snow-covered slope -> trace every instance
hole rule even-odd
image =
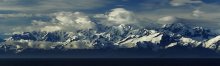
[[[216,50],[220,50],[219,46],[220,48],[219,44],[220,46],[220,36],[216,36],[216,37],[209,40],[205,42],[203,46],[206,48],[208,48]]]

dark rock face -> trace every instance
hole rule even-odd
[[[34,41],[38,40],[30,33],[32,32],[25,32],[22,34],[16,34],[12,36],[13,40],[22,40],[20,39],[29,40],[36,40]]]
[[[209,33],[211,33],[211,30],[202,28],[203,27],[195,27],[197,28],[193,28],[194,32],[194,35],[191,36],[195,37],[200,36],[203,38],[207,38],[206,39],[210,38],[210,36],[216,36]]]
[[[179,41],[175,39],[181,38],[179,37],[172,36],[165,34],[162,36],[162,40],[160,42],[161,44],[160,45],[164,47],[165,46],[166,46],[171,43],[176,42],[177,42]]]
[[[0,38],[0,42],[4,42],[5,40]]]
[[[40,32],[35,31],[31,32],[25,32],[22,34],[16,34],[12,36],[12,39],[15,40],[22,40],[20,39],[26,40],[41,41],[47,41],[54,42],[63,41],[69,38],[66,37],[68,36],[66,35],[69,35],[64,32],[58,32],[60,31],[56,32]]]

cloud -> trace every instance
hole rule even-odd
[[[192,15],[195,17],[202,17],[204,14],[204,12],[198,9],[194,10]]]
[[[20,13],[16,13],[14,14],[0,14],[0,18],[10,18],[23,17],[32,17],[34,15],[30,14]]]
[[[171,24],[177,21],[178,19],[176,17],[172,16],[164,16],[166,17],[159,18],[158,21],[159,24]]]
[[[53,19],[48,23],[49,22],[41,22],[43,21],[35,22],[31,23],[39,26],[43,26],[45,27],[40,30],[47,31],[57,31],[55,30],[57,29],[52,30],[51,29],[56,27],[58,29],[57,30],[72,31],[79,30],[96,29],[96,24],[91,19],[99,20],[101,22],[95,22],[97,23],[108,26],[118,25],[125,24],[138,24],[138,19],[136,18],[134,13],[123,8],[115,8],[105,14],[93,14],[94,18],[91,17],[81,12],[58,12],[54,13],[51,15]],[[45,24],[46,23],[48,24]]]
[[[136,17],[135,19],[135,14],[134,13],[123,8],[116,8],[112,9],[109,13],[108,11],[106,14],[97,14],[93,17],[96,19],[102,20],[101,21],[100,20],[101,24],[110,26],[115,25],[126,24],[130,24],[138,22],[137,21]]]
[[[49,17],[52,19],[48,21],[34,20],[32,21],[31,25],[27,26],[26,25],[24,30],[24,27],[17,27],[14,29],[12,30],[27,31],[32,31],[36,30],[45,31],[51,32],[60,30],[67,31],[85,30],[92,29],[96,29],[96,23],[98,23],[104,25],[111,26],[115,25],[128,24],[132,24],[137,25],[142,24],[140,25],[146,24],[144,22],[140,23],[138,18],[136,16],[132,11],[129,11],[123,8],[115,8],[105,14],[91,14],[95,16],[93,17],[95,18],[91,17],[84,13],[80,12],[66,12],[64,11],[60,12],[56,12],[49,15]],[[99,20],[99,22],[93,22],[94,19],[97,20]],[[145,26],[147,25],[143,25]]]
[[[18,48],[19,50],[20,48],[20,51],[24,50],[29,48],[40,49],[48,50],[53,49],[57,46],[63,45],[65,43],[61,42],[53,42],[39,41],[23,40],[15,41],[11,41],[9,40],[1,44],[5,44],[10,45],[14,47],[13,49],[17,51],[15,52],[19,52]],[[82,40],[80,41],[76,41],[70,42],[69,44],[62,46],[65,47],[63,48],[67,50],[70,49],[94,49],[94,47],[90,41],[88,40]]]
[[[57,12],[50,15],[51,16],[51,20],[48,22],[46,22],[38,20],[33,20],[32,25],[31,25],[28,27],[26,28],[30,28],[30,30],[35,30],[46,31],[50,32],[62,30],[65,31],[70,31],[83,30],[92,29],[96,26],[95,25],[90,19],[88,15],[87,17],[84,13],[78,12]],[[32,27],[34,29],[31,29]]]
[[[158,24],[157,24],[151,20],[147,18],[141,16],[141,15],[130,10],[128,10],[124,8],[115,8],[113,9],[112,9],[108,12],[104,13],[106,14],[97,14],[92,17],[98,21],[95,23],[101,24],[107,26],[112,26],[127,25],[132,25],[133,27],[144,28],[152,29],[154,28],[158,28]],[[145,17],[146,15],[148,16],[146,12],[145,15],[146,13]]]
[[[204,21],[208,21],[202,23],[206,25],[210,23],[218,25],[216,26],[219,30],[219,25],[220,17],[218,0],[117,0],[113,1],[107,0],[71,0],[73,1],[67,0],[12,0],[0,0],[0,27],[1,25],[0,32],[27,31],[35,30],[50,31],[55,31],[59,30],[72,31],[78,30],[91,29],[96,28],[97,23],[105,25],[112,26],[123,24],[131,24],[141,26],[150,26],[149,22],[158,22],[167,23],[171,23],[176,20],[171,18],[174,16],[180,18],[197,20]],[[196,8],[190,6],[197,4]],[[116,6],[121,5],[123,6]],[[51,29],[56,28],[58,29]],[[94,11],[92,11],[95,10],[95,14]]]
[[[96,26],[95,25],[90,19],[89,16],[85,15],[84,13],[78,12],[73,12],[75,13],[71,12],[57,12],[59,13],[54,13],[55,17],[55,18],[58,22],[57,25],[61,26],[68,30],[70,29],[68,28],[72,28],[70,30],[73,28],[74,29],[81,29],[79,30],[84,29],[90,29]]]
[[[192,0],[173,0],[169,3],[173,6],[180,6],[184,5]]]
[[[111,22],[113,22],[119,24],[124,24],[132,22],[135,22],[134,15],[132,12],[127,10],[123,8],[114,8],[116,9],[112,9],[112,10],[107,16],[107,20]]]
[[[13,11],[30,12],[36,11],[40,12],[43,11],[60,10],[79,10],[90,9],[102,7],[111,2],[107,0],[75,0],[71,1],[67,0],[61,0],[63,1],[59,0],[0,0],[0,10],[9,10]]]
[[[173,6],[183,6],[189,4],[199,4],[204,3],[200,0],[173,0],[169,3]]]
[[[89,29],[94,27],[96,22],[91,21],[94,19],[93,17],[91,20],[91,17],[87,16],[89,14],[83,14],[81,10],[84,10],[92,15],[94,15],[90,10],[90,9],[94,9],[95,10],[99,13],[105,11],[107,11],[107,9],[114,8],[109,12],[104,13],[106,14],[101,14],[95,15],[95,18],[95,19],[99,18],[98,20],[102,19],[99,23],[107,25],[129,24],[142,24],[148,22],[150,18],[153,21],[157,21],[159,18],[159,22],[170,18],[162,18],[160,17],[169,16],[176,16],[182,18],[190,19],[211,20],[219,21],[219,5],[214,4],[212,3],[217,3],[220,1],[216,0],[125,0],[121,1],[117,0],[118,1],[102,0],[71,0],[73,1],[67,0],[13,0],[0,0],[0,21],[1,27],[10,27],[9,29],[14,26],[15,27],[25,28],[28,27],[35,27],[32,29],[41,28],[42,28],[42,30],[50,29],[51,27],[55,27],[59,26],[62,29],[70,30],[81,29]],[[55,13],[51,16],[47,17],[52,19],[53,20],[49,21],[44,20],[44,17],[40,16],[38,16],[42,18],[38,19],[35,19],[37,15],[36,14],[28,13],[31,12],[35,12],[33,11],[38,11],[42,14]],[[203,4],[197,7],[202,7],[199,9],[190,8],[190,6],[184,6],[185,5],[190,5],[194,4]],[[151,10],[139,10],[143,8],[148,8],[148,7],[153,9]],[[8,11],[19,11],[21,12],[11,13]],[[174,6],[183,6],[185,7],[172,7]],[[30,25],[32,20],[37,20],[32,22],[32,25]],[[52,12],[54,9],[57,13]],[[114,6],[116,5],[124,5],[122,6]],[[98,8],[104,8],[102,9],[96,9]],[[122,8],[117,8],[119,7],[124,7]],[[2,30],[6,31],[2,28],[1,32]],[[6,11],[7,12],[2,12],[2,11]],[[64,11],[65,12],[60,12],[60,11]],[[76,11],[81,11],[79,12],[75,12]],[[74,12],[70,12],[70,11],[74,11]],[[27,13],[25,12],[28,11]],[[171,21],[172,23],[172,18]],[[36,29],[39,30],[41,29]]]
[[[58,26],[46,26],[43,28],[41,28],[41,32],[42,31],[52,32],[61,30],[62,28]]]

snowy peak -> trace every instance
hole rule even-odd
[[[204,47],[213,49],[217,50],[218,48],[220,50],[218,47],[219,47],[220,43],[220,36],[216,36],[216,37],[209,40],[204,43]]]
[[[197,40],[201,40],[213,38],[215,35],[216,37],[216,34],[211,32],[211,30],[206,28],[194,26],[189,26],[186,24],[179,22],[175,22],[171,24],[167,24],[163,25],[161,31],[164,32],[170,32],[174,33],[179,34],[185,37],[190,37]]]
[[[190,28],[181,23],[173,23],[171,24],[165,24],[162,28],[162,29],[170,31],[174,33],[183,33],[188,32],[188,28]]]
[[[121,45],[119,46],[131,47],[129,48],[133,47],[137,47],[136,46],[138,42],[143,42],[141,43],[146,42],[151,42],[157,44],[159,44],[161,39],[162,34],[161,36],[160,33],[155,32],[157,31],[149,31],[149,34],[144,36],[138,37],[140,36],[134,36],[136,35],[132,36],[128,36],[127,38],[120,42],[117,42]]]

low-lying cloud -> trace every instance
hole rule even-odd
[[[136,17],[135,19],[135,14],[131,11],[127,10],[123,8],[116,8],[114,9],[113,9],[109,12],[105,13],[107,14],[98,14],[93,17],[100,19],[99,18],[101,18],[100,21],[100,23],[106,25],[110,26],[115,25],[126,24],[130,24],[138,22],[137,21]]]
[[[42,29],[41,27],[41,31],[46,31],[51,32],[60,30],[69,31],[82,30],[91,29],[95,27],[94,21],[93,23],[88,16],[80,12],[58,12],[51,15],[53,16],[51,18],[53,19],[49,22],[39,22],[39,24],[36,24],[39,26],[44,25],[44,26]],[[34,22],[34,23],[38,23],[38,22]],[[45,24],[42,24],[43,23]]]

